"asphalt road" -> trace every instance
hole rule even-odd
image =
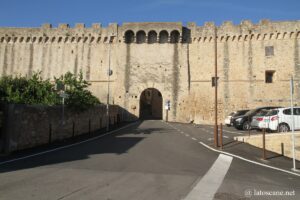
[[[136,123],[127,128],[94,140],[67,148],[37,156],[0,165],[0,200],[12,199],[37,200],[49,199],[54,200],[64,199],[127,200],[144,200],[209,199],[222,199],[226,200],[235,199],[300,199],[300,177],[273,170],[214,152],[198,143],[202,140],[208,140],[207,136],[200,137],[210,128],[199,129],[199,137],[193,137],[193,130],[189,127],[176,124],[150,120]],[[288,191],[291,196],[270,195],[270,191]],[[259,195],[259,192],[269,192],[269,195]]]

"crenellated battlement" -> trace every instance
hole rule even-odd
[[[230,21],[226,21],[220,26],[216,30],[214,23],[210,22],[204,24],[204,26],[196,26],[196,24],[190,25],[191,31],[192,42],[212,42],[216,33],[218,42],[230,41],[233,42],[240,42],[252,40],[271,40],[292,39],[299,38],[300,28],[300,21],[271,22],[272,21],[266,20],[262,20],[257,24],[253,24],[250,20],[246,20],[242,21],[240,25],[235,25]]]
[[[77,23],[73,29],[67,24],[59,24],[57,28],[53,28],[51,24],[44,24],[39,28],[0,28],[0,42],[3,43],[76,43],[80,42],[87,43],[103,43],[108,42],[110,37],[113,37],[117,35],[117,24],[110,24],[107,28],[102,28],[101,24],[97,23],[94,24],[90,27],[85,27],[85,24],[81,23]]]
[[[258,24],[254,24],[249,20],[244,20],[239,25],[235,25],[230,21],[225,21],[221,26],[217,26],[212,22],[207,22],[202,26],[198,26],[192,22],[188,23],[186,27],[180,22],[162,23],[157,22],[141,23],[125,23],[120,26],[115,23],[109,24],[109,26],[104,28],[101,24],[95,22],[91,27],[87,27],[82,23],[78,23],[72,28],[67,24],[60,24],[55,28],[50,24],[44,24],[39,28],[0,28],[0,43],[81,43],[105,43],[112,42],[139,43],[184,43],[189,42],[193,43],[206,42],[213,42],[216,34],[218,42],[240,42],[252,40],[271,40],[292,39],[300,37],[300,21],[292,21],[274,22],[267,20],[261,20]]]

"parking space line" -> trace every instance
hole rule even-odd
[[[197,139],[193,137],[191,139],[196,141]]]
[[[231,131],[226,130],[222,130],[225,132],[237,134],[241,134],[240,135],[244,133]]]

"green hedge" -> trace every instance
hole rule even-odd
[[[3,103],[30,104],[47,105],[51,106],[54,105],[58,105],[62,103],[62,99],[59,95],[59,91],[56,90],[56,84],[65,84],[65,92],[70,95],[65,101],[66,105],[71,108],[79,111],[84,110],[93,105],[101,103],[88,89],[89,83],[83,79],[82,72],[77,76],[69,72],[65,74],[58,78],[54,77],[55,83],[51,83],[49,79],[45,80],[41,77],[41,73],[39,72],[30,77],[14,76],[4,76],[0,78],[0,102]]]

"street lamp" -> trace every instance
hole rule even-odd
[[[217,26],[215,26],[215,36],[214,43],[215,59],[215,75],[214,79],[215,93],[215,117],[214,134],[214,143],[215,147],[218,147],[218,116],[217,95],[218,88],[217,65]]]
[[[107,91],[107,103],[106,108],[107,112],[106,113],[107,117],[106,124],[107,122],[106,128],[107,133],[109,130],[109,106],[110,90],[110,77],[112,74],[113,73],[110,67],[110,65],[111,59],[110,61],[111,54],[110,56],[111,52],[111,42],[113,41],[109,40],[109,48],[108,63],[108,67],[107,74],[108,78]]]

